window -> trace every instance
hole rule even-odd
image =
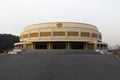
[[[68,31],[68,36],[79,36],[78,32],[74,32],[70,31],[69,33]]]
[[[37,32],[35,33],[30,33],[30,37],[38,37],[38,33]]]
[[[97,38],[97,34],[96,33],[92,33],[92,38]]]
[[[24,38],[28,38],[28,34],[24,34],[23,37]]]
[[[88,32],[81,32],[81,36],[84,37],[90,37],[90,33]]]
[[[40,36],[43,37],[51,36],[51,32],[40,32]]]
[[[65,36],[65,32],[53,32],[53,36]]]

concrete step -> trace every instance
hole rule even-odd
[[[81,54],[83,55],[90,54],[88,55],[92,54],[93,55],[100,54],[100,53],[93,50],[79,50],[73,49],[69,50],[59,49],[49,50],[43,49],[41,50],[27,50],[20,52],[23,54],[68,54],[66,55],[71,54]]]

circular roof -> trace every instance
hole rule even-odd
[[[51,22],[47,23],[42,23],[30,25],[24,28],[24,32],[26,30],[36,29],[41,28],[50,28],[61,27],[65,28],[64,27],[70,28],[68,27],[72,28],[70,27],[79,28],[87,28],[95,30],[97,30],[97,27],[93,25],[84,23],[74,22]]]

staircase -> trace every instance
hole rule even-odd
[[[42,49],[40,50],[27,50],[20,52],[23,54],[46,54],[50,55],[54,54],[58,55],[56,54],[63,55],[72,55],[76,54],[85,55],[95,55],[100,54],[100,53],[93,50],[81,50],[73,49],[69,50],[61,49],[56,49],[50,50]]]

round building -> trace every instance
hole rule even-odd
[[[102,35],[98,30],[96,26],[84,23],[70,22],[52,22],[48,23],[45,23],[35,24],[25,27],[23,31],[20,35],[20,41],[19,43],[15,43],[15,48],[24,49],[86,49],[84,50],[93,49],[100,49],[105,48],[107,47],[107,43],[102,42]]]

